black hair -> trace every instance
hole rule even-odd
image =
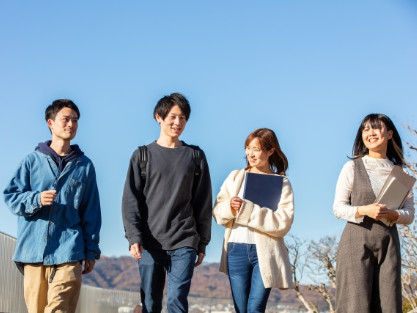
[[[80,112],[77,106],[72,100],[66,99],[58,99],[54,101],[46,108],[45,113],[45,120],[48,121],[49,119],[54,120],[57,114],[61,109],[65,107],[69,108],[73,110],[77,113],[78,119],[80,118]]]
[[[176,105],[178,105],[182,112],[185,116],[186,120],[188,121],[191,111],[190,105],[188,101],[185,96],[179,93],[173,93],[168,96],[165,96],[159,100],[154,109],[154,117],[155,119],[157,114],[158,115],[164,120],[172,108]]]
[[[388,141],[387,152],[387,158],[392,161],[396,165],[403,165],[406,163],[403,156],[403,148],[402,141],[398,132],[394,124],[391,119],[387,116],[383,114],[369,114],[363,119],[357,132],[352,151],[353,158],[357,158],[362,157],[368,154],[369,152],[368,148],[365,145],[362,138],[362,133],[367,123],[369,123],[370,127],[374,129],[381,129],[381,122],[385,125],[388,131],[392,131],[392,138]]]

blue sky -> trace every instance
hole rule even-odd
[[[103,220],[101,236],[102,253],[107,256],[128,254],[121,218],[121,196],[129,158],[138,145],[147,144],[159,136],[159,128],[152,116],[153,107],[161,96],[177,91],[185,94],[191,103],[192,113],[182,138],[186,142],[199,145],[206,153],[211,171],[214,195],[230,171],[244,167],[244,140],[251,131],[261,126],[275,130],[289,161],[288,175],[295,193],[296,214],[291,233],[305,240],[340,234],[345,224],[332,214],[332,204],[337,177],[351,150],[355,133],[362,118],[368,113],[379,112],[390,115],[404,139],[410,138],[403,124],[417,128],[417,3],[404,0],[300,1],[70,1],[13,1],[0,1],[0,101],[2,116],[0,131],[3,148],[0,165],[0,188],[4,189],[21,159],[41,141],[49,140],[50,135],[43,117],[46,106],[56,98],[70,98],[80,106],[81,116],[78,133],[75,141],[95,163],[101,197]],[[208,246],[206,261],[217,262],[220,258],[223,228],[213,223],[212,243]],[[0,231],[16,236],[17,220],[0,201]]]

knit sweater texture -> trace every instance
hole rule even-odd
[[[166,148],[154,142],[147,146],[148,156],[145,182],[140,178],[139,150],[134,151],[130,161],[122,199],[122,212],[125,231],[125,235],[129,242],[129,246],[135,243],[141,244],[148,250],[156,249],[163,250],[172,250],[184,247],[191,247],[204,254],[205,249],[210,240],[211,232],[211,218],[212,196],[210,175],[206,159],[203,150],[200,167],[201,172],[198,176],[194,176],[195,164],[192,155],[194,150],[184,143],[179,148]],[[193,184],[195,191],[193,195]]]
[[[281,194],[281,198],[276,211],[262,207],[248,200],[243,200],[243,204],[237,214],[233,213],[230,207],[230,200],[239,193],[245,174],[245,170],[236,170],[231,172],[224,182],[217,197],[213,211],[213,215],[217,223],[226,227],[224,238],[223,247],[220,265],[220,271],[227,274],[227,252],[228,240],[234,223],[252,228],[254,233],[260,271],[265,288],[273,288],[286,289],[294,287],[292,276],[291,265],[289,259],[287,247],[285,246],[284,237],[289,231],[293,221],[294,215],[294,204],[292,187],[288,179],[284,178]]]

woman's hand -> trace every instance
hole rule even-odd
[[[398,219],[399,213],[395,210],[388,209],[385,204],[384,204],[375,203],[363,206],[358,206],[357,210],[356,217],[363,216],[368,216],[378,221],[379,220],[383,218],[387,218],[393,221],[395,221]]]
[[[233,212],[235,212],[239,211],[243,202],[243,200],[238,197],[233,197],[230,202],[230,206]]]

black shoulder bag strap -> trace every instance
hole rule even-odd
[[[201,172],[201,168],[200,166],[202,158],[201,153],[201,151],[199,147],[194,145],[189,145],[189,147],[193,149],[192,156],[195,165],[194,170],[194,176],[192,194],[194,195],[196,187],[196,178],[200,176]],[[142,181],[144,184],[146,181],[146,167],[148,159],[147,147],[148,146],[144,145],[138,147],[139,151],[139,161],[140,173]]]
[[[147,150],[147,146],[145,145],[138,147],[139,151],[139,161],[140,173],[142,181],[145,182],[146,178],[146,166],[148,158]]]

